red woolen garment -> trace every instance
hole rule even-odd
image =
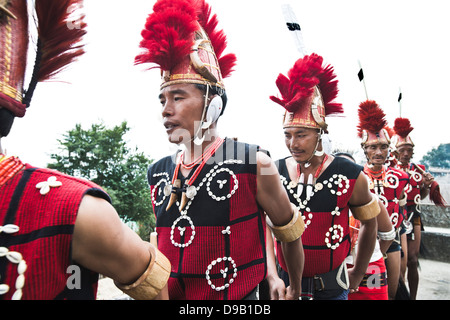
[[[25,170],[14,177],[0,188],[0,226],[14,225],[19,227],[19,231],[9,234],[5,232],[0,233],[0,247],[6,248],[11,252],[18,252],[27,266],[24,276],[25,280],[22,292],[22,300],[78,299],[95,299],[96,295],[98,275],[76,265],[71,259],[71,241],[79,206],[84,195],[89,194],[103,198],[109,201],[109,197],[96,185],[88,181],[71,177],[52,170],[34,168],[27,164]],[[2,284],[7,284],[10,290],[4,295],[0,299],[11,299],[16,290],[16,281],[19,276],[17,263],[10,262],[6,257],[1,257],[0,262],[0,280]],[[50,187],[49,192],[43,195],[36,185],[43,182],[47,184],[51,176],[54,181],[61,182],[60,186]],[[67,279],[74,274],[74,270],[78,270],[80,287],[67,286]],[[69,266],[74,266],[72,270]]]

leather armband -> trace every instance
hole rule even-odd
[[[355,218],[361,221],[365,221],[370,220],[378,216],[381,210],[378,203],[378,198],[374,195],[372,195],[372,200],[368,203],[364,205],[360,206],[354,206],[350,207],[352,213]]]
[[[149,244],[149,250],[151,255],[149,264],[146,270],[139,278],[139,279],[132,284],[126,285],[115,282],[115,285],[125,293],[134,299],[139,300],[152,300],[157,297],[160,291],[165,287],[171,272],[171,265],[168,259],[157,249],[153,245]]]
[[[283,226],[274,226],[267,216],[267,223],[274,235],[279,241],[284,242],[292,242],[300,238],[304,231],[305,227],[303,219],[300,214],[296,206],[292,204],[293,210],[293,216],[290,222]]]

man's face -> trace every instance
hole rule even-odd
[[[376,144],[371,144],[365,147],[366,155],[369,163],[373,165],[383,165],[386,161],[388,154],[389,149],[389,145],[384,143],[380,143]]]
[[[318,134],[317,130],[309,128],[284,128],[285,139],[285,143],[291,154],[294,159],[298,162],[305,162],[309,160],[314,152],[317,144],[318,138]]]
[[[397,150],[398,152],[398,160],[404,165],[408,164],[412,158],[414,153],[414,149],[412,145],[406,144],[408,145],[404,145],[400,146]]]
[[[205,101],[204,93],[193,84],[175,84],[166,87],[161,90],[159,97],[162,108],[161,113],[162,111],[163,122],[170,142],[178,144],[185,142],[186,143],[192,140],[199,127]]]

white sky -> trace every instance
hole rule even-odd
[[[414,161],[419,161],[428,151],[442,143],[450,143],[448,127],[449,103],[445,94],[449,91],[450,51],[448,36],[450,29],[446,0],[380,0],[376,1],[354,0],[277,1],[257,0],[210,0],[213,12],[218,14],[220,25],[228,36],[228,52],[234,52],[238,59],[236,70],[230,78],[225,79],[229,101],[224,115],[219,121],[219,130],[222,136],[237,137],[241,141],[258,144],[271,152],[273,158],[277,159],[288,155],[281,126],[283,108],[269,100],[269,96],[279,94],[274,82],[279,73],[287,73],[299,56],[281,13],[281,3],[291,3],[301,25],[306,47],[324,57],[325,62],[334,66],[339,82],[340,93],[337,99],[344,105],[345,117],[327,118],[334,147],[359,150],[359,140],[356,135],[358,105],[365,99],[364,87],[358,80],[358,59],[362,62],[369,98],[377,101],[384,110],[390,125],[399,114],[397,99],[400,86],[403,92],[402,116],[409,118],[415,128],[411,135],[416,145]],[[173,152],[176,148],[168,143],[161,119],[158,99],[160,79],[159,70],[146,71],[143,66],[134,66],[134,58],[139,52],[140,33],[155,1],[148,0],[85,0],[85,8],[88,34],[85,40],[87,53],[52,82],[38,84],[31,106],[24,118],[16,120],[9,136],[1,141],[8,154],[20,155],[23,160],[37,166],[46,166],[52,153],[57,152],[57,139],[80,122],[85,129],[102,120],[109,128],[127,120],[132,131],[126,137],[129,144],[156,160]]]

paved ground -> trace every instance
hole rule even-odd
[[[113,281],[109,278],[104,278],[99,281],[99,283],[97,296],[97,300],[110,300],[121,299],[125,299],[129,296],[126,295],[114,285]]]
[[[450,264],[446,263],[422,259],[420,261],[420,273],[419,286],[417,300],[450,300]],[[126,299],[129,297],[125,295],[120,290],[116,288],[111,279],[107,278],[100,280],[97,300]]]
[[[450,264],[448,263],[434,261],[430,260],[420,259],[419,262],[420,268],[419,281],[419,285],[417,297],[417,300],[450,300]]]

